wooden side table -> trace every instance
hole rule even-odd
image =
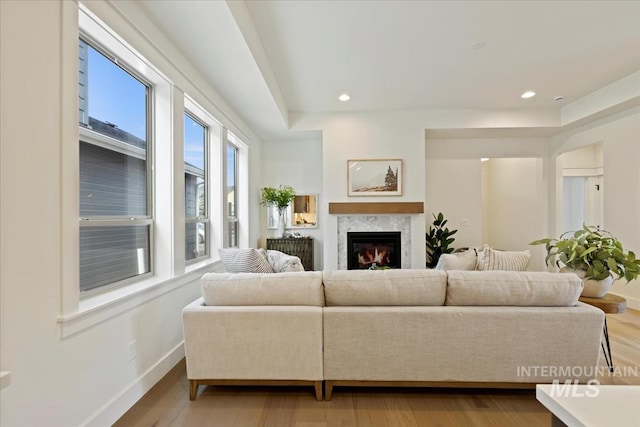
[[[603,328],[604,342],[601,342],[601,346],[605,357],[606,362],[610,372],[614,372],[613,365],[610,344],[608,334],[608,329],[607,325],[606,314],[615,314],[624,313],[626,309],[626,299],[617,295],[609,294],[605,294],[602,298],[580,297],[578,301],[591,305],[600,309],[605,313],[605,319]],[[605,348],[605,343],[606,345],[606,351]]]

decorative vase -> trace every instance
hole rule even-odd
[[[603,297],[611,288],[613,284],[613,278],[610,274],[606,279],[600,280],[596,280],[589,278],[585,278],[585,270],[575,270],[564,266],[560,271],[564,273],[574,273],[582,280],[584,287],[581,296],[585,297],[598,298]]]
[[[285,212],[284,210],[279,212],[278,221],[277,236],[275,237],[279,238],[283,238],[284,237],[285,225]]]

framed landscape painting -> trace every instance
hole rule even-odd
[[[402,195],[402,159],[358,159],[356,160],[348,160],[348,196],[398,196]]]

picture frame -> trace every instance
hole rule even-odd
[[[348,196],[402,196],[402,159],[354,159],[352,160],[347,160],[347,178]]]

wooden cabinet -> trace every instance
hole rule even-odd
[[[299,257],[303,266],[306,271],[310,271],[314,270],[313,245],[314,245],[313,238],[267,238],[267,243],[266,245],[268,250],[276,250],[291,255]]]

